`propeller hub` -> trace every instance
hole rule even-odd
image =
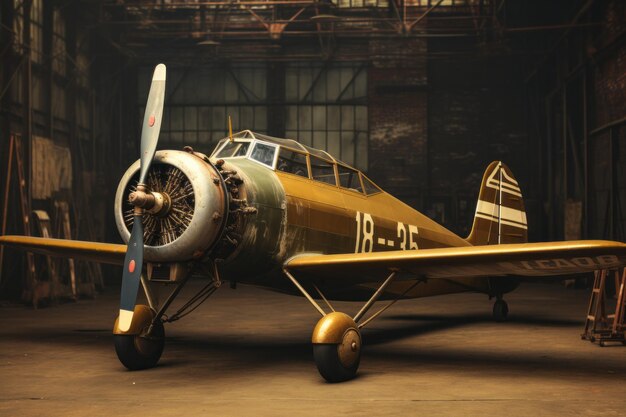
[[[141,184],[137,186],[137,190],[131,193],[128,198],[130,203],[137,208],[145,209],[147,212],[156,216],[162,217],[167,215],[171,207],[171,199],[167,193],[155,192],[147,191],[146,186]]]

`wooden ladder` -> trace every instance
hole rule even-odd
[[[619,270],[611,271],[606,270],[596,271],[594,282],[587,313],[584,331],[581,336],[582,339],[590,340],[592,342],[598,341],[601,346],[605,346],[606,342],[620,342],[626,345],[625,330],[624,322],[626,306],[626,267],[620,272]],[[606,279],[612,271],[615,279],[616,297],[616,306],[614,314],[607,314],[606,299]]]
[[[30,211],[24,167],[22,156],[21,137],[12,133],[10,137],[9,147],[8,164],[3,212],[2,231],[3,236],[6,232],[6,226],[8,207],[8,202],[12,171],[12,162],[14,157],[16,162],[18,178],[18,185],[20,196],[20,204],[24,234],[31,237],[30,215]],[[37,307],[36,284],[37,286],[35,261],[33,253],[26,252],[27,264],[26,279],[22,299],[32,301],[35,308]],[[0,268],[1,268],[4,256],[4,246],[0,246]]]

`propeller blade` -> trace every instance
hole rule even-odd
[[[161,126],[164,102],[166,79],[166,65],[160,64],[155,68],[146,106],[142,128],[141,141],[141,163],[139,184],[145,184],[145,179],[155,153]]]
[[[142,271],[144,246],[143,237],[144,233],[142,220],[143,214],[143,209],[136,205],[132,231],[129,240],[125,257],[120,300],[119,329],[124,332],[129,330],[131,325]],[[142,128],[141,139],[140,174],[137,191],[145,192],[145,185],[146,177],[155,154],[161,125],[164,103],[166,76],[166,66],[160,63],[155,68],[146,106]]]
[[[135,214],[133,227],[128,244],[127,251],[125,257],[120,301],[119,324],[120,331],[129,331],[131,324],[142,271],[144,242],[143,241],[143,227],[141,214]]]

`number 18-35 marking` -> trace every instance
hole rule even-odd
[[[355,253],[360,253],[372,252],[374,248],[375,230],[374,220],[370,214],[357,211],[355,216],[356,222],[356,230]],[[394,249],[398,247],[402,250],[415,250],[419,249],[418,242],[419,231],[417,226],[398,222],[397,225],[397,234],[398,242],[393,239],[387,239],[380,237],[377,240],[378,244],[386,246]]]
[[[356,236],[355,253],[364,252],[372,252],[374,243],[374,222],[372,217],[370,214],[357,211],[356,214],[356,221],[357,225]]]

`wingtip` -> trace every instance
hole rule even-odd
[[[166,79],[166,67],[165,65],[161,63],[156,66],[153,76],[153,81],[165,81]]]

